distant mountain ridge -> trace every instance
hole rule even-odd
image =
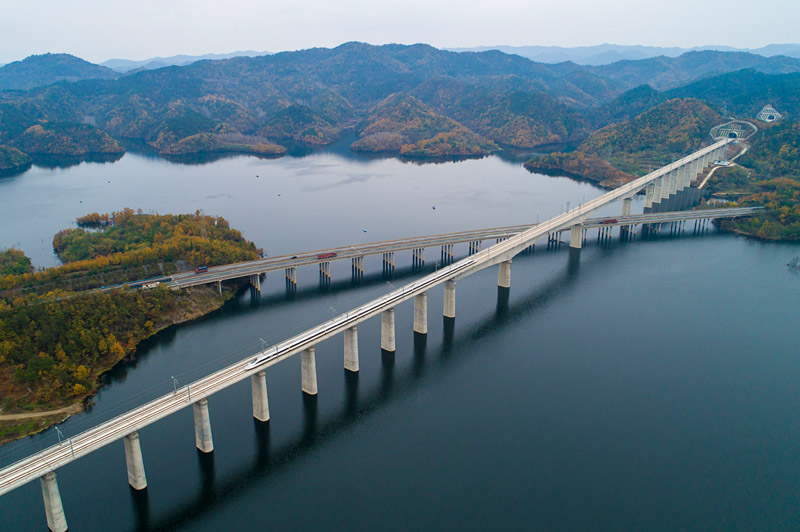
[[[767,74],[783,74],[800,72],[800,59],[783,56],[766,57],[746,52],[724,52],[708,50],[688,52],[673,58],[661,56],[642,60],[625,60],[606,65],[594,67],[584,67],[594,74],[617,82],[627,89],[633,88],[643,84],[648,84],[657,89],[662,90],[673,88],[701,79],[743,69],[750,69]]]
[[[249,50],[221,54],[213,53],[198,55],[178,55],[167,57],[156,57],[143,60],[111,59],[100,63],[100,65],[121,73],[125,73],[139,69],[150,70],[167,66],[184,66],[202,60],[217,60],[230,59],[236,57],[254,57],[271,54],[271,52],[260,52]]]
[[[88,79],[115,79],[119,74],[107,68],[86,61],[68,54],[49,54],[33,55],[19,61],[10,63],[0,68],[0,90],[22,90],[54,83],[60,81],[76,81]]]
[[[324,145],[336,141],[345,131],[356,128],[366,120],[376,123],[353,149],[402,152],[404,147],[422,143],[411,151],[416,156],[479,154],[494,150],[494,145],[524,149],[563,143],[578,143],[597,128],[629,120],[668,99],[700,97],[714,104],[717,109],[744,110],[751,118],[763,104],[771,103],[786,116],[797,116],[797,81],[800,76],[800,60],[781,56],[771,58],[740,52],[691,52],[676,58],[661,57],[589,68],[572,63],[546,64],[498,51],[455,53],[423,44],[378,46],[353,41],[334,48],[318,48],[260,56],[203,61],[122,75],[111,72],[117,79],[86,79],[72,83],[62,82],[24,91],[0,92],[0,144],[31,154],[113,154],[119,151],[113,140],[139,139],[164,155],[230,151],[279,154],[278,144]],[[98,67],[107,76],[110,70]]]
[[[768,57],[779,55],[796,58],[800,58],[800,44],[773,44],[753,49],[748,49],[717,45],[685,48],[679,47],[662,47],[635,45],[625,45],[605,44],[590,46],[567,47],[553,46],[509,46],[505,45],[452,48],[446,48],[452,51],[479,51],[498,50],[506,53],[519,55],[538,62],[554,64],[567,61],[586,66],[597,66],[609,64],[621,60],[633,60],[646,59],[660,56],[671,57],[676,57],[690,51],[708,51],[745,52]]]

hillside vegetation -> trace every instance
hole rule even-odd
[[[15,275],[19,275],[32,272],[33,270],[31,260],[21,251],[17,249],[11,248],[6,250],[0,251],[0,276]]]
[[[47,85],[61,81],[74,81],[88,79],[115,79],[119,74],[105,67],[88,62],[84,60],[68,54],[44,54],[30,56],[21,61],[13,62],[0,67],[0,90],[29,89],[35,87]]]
[[[410,157],[438,157],[458,155],[484,155],[499,148],[494,143],[479,136],[454,120],[435,112],[416,98],[405,93],[394,93],[379,103],[358,128],[359,139],[350,146],[354,151],[397,152]]]
[[[10,172],[26,168],[30,166],[32,162],[31,157],[15,148],[0,145],[0,175],[6,172]]]
[[[657,89],[669,89],[692,82],[701,78],[706,78],[733,71],[748,69],[768,74],[800,73],[800,63],[797,59],[783,56],[765,57],[755,54],[743,52],[726,52],[706,50],[707,51],[691,51],[676,57],[661,56],[640,60],[624,60],[588,69],[595,74],[620,82],[627,89],[643,84],[648,84]]]
[[[30,261],[22,252],[12,249],[0,252],[0,273],[4,290],[0,295],[0,389],[4,390],[0,408],[3,413],[51,410],[84,400],[98,388],[100,375],[125,357],[132,355],[141,341],[167,326],[196,318],[220,307],[231,294],[228,290],[219,295],[217,290],[203,287],[174,291],[161,286],[147,290],[117,290],[109,292],[75,292],[71,290],[106,282],[151,277],[182,261],[210,265],[257,258],[258,250],[222,218],[199,215],[145,215],[126,209],[120,212],[104,214],[93,213],[78,219],[79,228],[62,231],[54,238],[54,246],[66,265],[33,272]],[[0,422],[0,441],[16,437],[42,426],[29,422]]]
[[[65,264],[59,267],[18,275],[7,275],[0,279],[0,296],[13,297],[31,292],[42,294],[54,290],[79,290],[111,285],[137,279],[165,275],[203,265],[209,266],[257,259],[262,251],[244,239],[239,231],[232,229],[224,218],[203,215],[199,213],[175,215],[142,214],[129,209],[107,214],[93,213],[77,219],[79,227],[63,230],[54,236],[53,248]]]
[[[674,99],[659,104],[631,119],[599,129],[590,135],[573,152],[549,154],[531,159],[524,165],[530,170],[542,169],[552,171],[561,170],[570,174],[601,182],[607,186],[616,186],[696,150],[711,140],[708,133],[712,126],[720,122],[720,115],[703,102],[695,99]],[[645,90],[645,96],[652,99]]]
[[[89,125],[65,122],[47,122],[43,125],[37,124],[28,128],[12,142],[14,147],[27,154],[67,155],[76,156],[94,154],[120,154],[125,152],[122,146],[108,134]]]
[[[754,137],[750,150],[735,161],[742,166],[717,170],[709,185],[710,190],[725,197],[732,196],[742,206],[762,205],[767,208],[757,216],[725,223],[725,227],[764,239],[800,241],[800,122],[775,123]]]
[[[545,64],[497,51],[455,53],[420,44],[374,46],[353,42],[330,49],[319,48],[255,57],[240,57],[137,72],[112,79],[85,79],[0,94],[0,144],[31,154],[83,154],[116,152],[112,140],[136,139],[169,156],[203,153],[245,152],[271,156],[280,155],[280,144],[326,145],[367,121],[381,123],[376,130],[360,135],[354,150],[375,151],[405,152],[420,157],[460,153],[480,154],[495,149],[491,144],[527,149],[584,140],[596,128],[626,121],[671,98],[701,97],[719,106],[761,106],[768,101],[789,111],[794,76],[800,76],[800,60],[786,57],[764,57],[748,53],[694,52],[677,57],[618,62],[600,67],[584,67],[573,63]],[[393,115],[388,105],[406,106],[409,96],[428,108],[421,114],[432,113],[460,124],[433,124],[428,137],[408,138],[411,130],[400,115],[382,122],[372,114]],[[22,61],[41,68],[27,77],[45,76],[44,59]],[[760,77],[761,84],[740,82],[744,72]],[[640,85],[662,88],[688,83],[664,93]],[[65,133],[59,124],[80,124]],[[732,77],[727,81],[717,80],[719,73]],[[395,92],[408,96],[388,100]],[[103,78],[88,71],[83,77]]]

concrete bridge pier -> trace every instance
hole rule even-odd
[[[195,435],[196,445],[197,449],[204,453],[211,453],[214,449],[207,399],[203,398],[193,404]]]
[[[691,163],[690,180],[690,184],[695,181],[702,170],[701,165],[701,159],[696,159]]]
[[[645,188],[645,199],[644,208],[647,209],[652,207],[655,194],[655,184],[651,182]]]
[[[697,159],[698,165],[698,175],[702,174],[704,171],[707,165],[708,157],[707,155],[703,155],[703,156]]]
[[[382,312],[381,319],[381,349],[384,351],[393,353],[396,349],[395,340],[395,310],[393,307]]]
[[[353,279],[362,279],[364,275],[363,260],[363,256],[358,257],[351,258],[351,265],[352,275]]]
[[[140,444],[138,431],[135,431],[124,437],[124,446],[127,469],[128,481],[131,487],[136,490],[142,490],[146,488],[147,484],[141,449]]]
[[[363,261],[363,256],[358,257],[351,258],[351,263],[352,277],[355,279],[359,279],[363,278],[364,274]]]
[[[262,370],[251,376],[251,381],[253,417],[259,421],[266,422],[270,420],[268,399],[266,377],[266,372]]]
[[[570,227],[570,238],[569,247],[575,249],[581,249],[583,240],[583,224],[577,224]]]
[[[424,255],[425,248],[418,248],[413,251],[413,266],[418,267],[423,267],[425,262]]]
[[[427,292],[424,292],[414,297],[414,332],[421,334],[428,334],[427,303]]]
[[[444,282],[444,308],[443,315],[447,318],[455,318],[456,312],[456,292],[455,294],[456,286],[456,280],[451,279]]]
[[[250,276],[250,282],[253,288],[259,292],[261,291],[261,283],[260,274],[255,274]]]
[[[511,260],[507,260],[500,263],[498,273],[498,287],[505,288],[510,288],[511,282]]]
[[[653,181],[654,188],[652,200],[653,204],[662,202],[661,201],[663,189],[663,184],[664,178],[660,177]]]
[[[442,264],[448,264],[452,262],[454,258],[454,251],[453,253],[454,245],[452,244],[446,244],[441,246],[442,254]]]
[[[358,342],[357,326],[354,326],[344,331],[344,368],[351,372],[359,372],[359,367]]]
[[[321,262],[319,264],[320,276],[320,280],[321,284],[329,284],[331,279],[330,270],[330,262]]]
[[[393,272],[395,268],[395,263],[394,258],[395,252],[387,252],[382,254],[383,260],[383,272],[386,273]]]
[[[290,267],[285,269],[285,276],[287,284],[287,287],[296,287],[297,283],[296,278],[296,267]]]
[[[681,191],[688,187],[690,184],[692,179],[691,175],[692,163],[690,162],[681,167],[682,172],[681,173],[678,190]]]
[[[40,479],[46,516],[47,524],[48,528],[53,532],[66,532],[68,527],[64,512],[59,490],[57,483],[55,470],[47,473]]]
[[[632,197],[626,197],[628,198],[623,198],[622,205],[622,216],[629,216],[631,215],[632,205]]]
[[[660,198],[662,202],[670,197],[671,190],[675,177],[675,169],[666,174],[663,179]]]
[[[668,198],[672,195],[677,193],[678,188],[679,174],[681,171],[680,167],[669,173],[669,185],[666,191],[666,198]]]
[[[303,393],[310,395],[317,395],[318,391],[317,386],[317,379],[315,359],[315,347],[312,346],[307,349],[302,351],[301,356],[301,376],[302,380],[301,384]]]

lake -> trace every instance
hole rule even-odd
[[[216,451],[209,457],[195,451],[191,408],[140,430],[148,487],[144,494],[128,488],[122,442],[110,445],[57,471],[70,530],[442,530],[531,529],[554,530],[785,530],[800,527],[800,446],[799,331],[796,324],[800,278],[785,268],[800,246],[765,243],[713,231],[600,245],[591,236],[580,254],[539,244],[535,252],[513,259],[511,292],[499,291],[493,267],[458,282],[456,322],[442,321],[442,287],[430,291],[428,338],[412,334],[413,303],[397,307],[397,353],[392,357],[380,352],[378,319],[359,325],[360,371],[356,377],[343,371],[341,337],[317,345],[318,397],[309,399],[300,392],[300,362],[298,356],[267,371],[271,419],[266,425],[252,419],[249,382],[238,384],[208,399]],[[18,246],[41,267],[58,263],[51,246],[53,234],[87,212],[140,208],[146,212],[174,213],[199,211],[224,217],[270,255],[425,234],[536,222],[603,193],[591,184],[526,172],[518,162],[497,157],[422,165],[391,159],[353,157],[337,146],[306,155],[267,160],[244,156],[187,166],[131,152],[115,163],[83,163],[67,168],[35,167],[24,174],[0,179],[0,247]],[[333,263],[331,287],[319,287],[316,268],[299,269],[297,294],[286,294],[282,275],[269,275],[258,299],[245,292],[211,316],[167,330],[142,344],[134,361],[112,370],[90,409],[59,426],[68,437],[172,389],[172,376],[185,383],[257,351],[261,340],[277,341],[377,296],[413,277],[410,253],[397,256],[398,269],[392,277],[381,276],[380,257],[366,258],[367,277],[360,283],[351,283],[349,263]],[[36,481],[1,497],[2,530],[44,530],[40,485]],[[54,429],[0,448],[0,466],[58,441]],[[428,250],[427,272],[435,268],[436,250]],[[621,205],[611,205],[597,215],[617,214]]]

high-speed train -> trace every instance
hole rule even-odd
[[[444,269],[434,274],[429,278],[413,283],[389,295],[387,299],[374,300],[354,313],[341,315],[316,329],[311,330],[291,339],[285,344],[278,344],[271,348],[262,352],[246,365],[243,370],[248,371],[269,361],[288,351],[326,334],[331,330],[371,312],[377,307],[404,297],[407,291],[423,289],[439,281],[444,277],[449,278],[476,262],[474,258],[468,258],[462,262],[455,264],[448,269]]]

